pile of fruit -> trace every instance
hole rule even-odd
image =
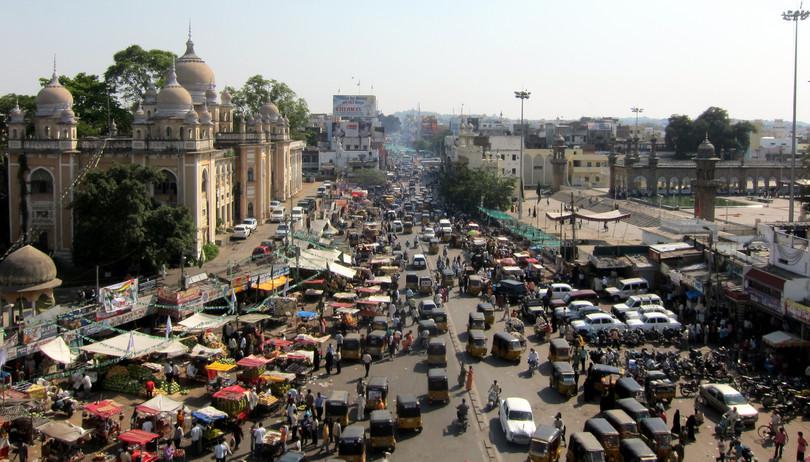
[[[149,369],[136,365],[122,366],[124,365],[115,365],[108,370],[101,386],[106,390],[137,395],[145,393],[144,383],[148,380],[155,380],[153,375]]]
[[[164,394],[171,395],[176,393],[180,393],[184,395],[188,393],[188,390],[183,388],[175,381],[168,382],[164,381],[157,381],[157,390]]]
[[[214,407],[226,413],[230,416],[235,416],[247,409],[248,405],[247,398],[243,397],[238,400],[214,399],[213,402]]]
[[[220,430],[211,426],[209,426],[204,430],[203,437],[204,439],[209,441],[217,439],[223,435],[223,432]]]

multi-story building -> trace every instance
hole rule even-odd
[[[286,200],[302,188],[301,152],[305,143],[290,139],[289,122],[270,101],[263,105],[260,112],[241,123],[239,131],[234,131],[234,107],[226,90],[217,95],[213,70],[196,54],[189,34],[185,53],[173,64],[161,89],[150,87],[135,110],[131,134],[106,138],[78,138],[76,131],[78,120],[72,109],[74,96],[60,84],[55,68],[51,81],[37,94],[32,136],[26,136],[27,127],[20,109],[15,107],[9,115],[9,222],[11,239],[16,240],[23,233],[35,231],[41,248],[52,250],[58,255],[69,258],[73,239],[73,219],[70,207],[71,187],[81,173],[89,169],[107,169],[114,165],[135,164],[154,168],[163,175],[163,182],[154,186],[153,195],[158,202],[186,207],[191,213],[195,228],[197,253],[203,244],[214,241],[217,230],[229,227],[247,216],[263,221],[269,217],[270,199]],[[15,184],[22,177],[26,188]]]

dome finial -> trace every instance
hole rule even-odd
[[[172,57],[172,62],[167,79],[166,85],[178,85],[176,76],[175,57]]]
[[[187,38],[186,46],[186,50],[185,54],[188,55],[194,54],[194,44],[192,40],[191,20],[189,18],[188,40]]]
[[[188,41],[190,42],[192,39],[192,33],[191,20],[189,17],[188,35]]]
[[[50,80],[49,85],[59,84],[58,83],[58,77],[56,67],[56,54],[54,54],[53,59],[53,69],[51,81]]]

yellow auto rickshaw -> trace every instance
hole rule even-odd
[[[427,351],[427,362],[429,366],[446,366],[447,362],[446,357],[446,343],[444,339],[440,337],[434,337],[429,340]]]
[[[468,315],[468,321],[467,328],[468,332],[471,330],[483,330],[486,328],[486,324],[484,314],[479,312],[470,312]]]
[[[329,395],[325,403],[324,409],[326,418],[339,421],[343,427],[348,426],[349,418],[349,396],[347,391],[343,390],[334,390]],[[359,409],[358,412],[362,412]]]
[[[450,289],[455,286],[455,281],[456,277],[454,271],[449,268],[444,268],[441,273],[441,286],[445,288]]]
[[[497,332],[493,338],[492,349],[491,353],[495,356],[509,361],[520,362],[523,349],[519,339],[506,332]]]
[[[552,426],[545,425],[541,425],[536,428],[535,432],[532,436],[529,448],[528,460],[531,462],[558,462],[562,454],[562,435],[560,429]]]
[[[555,338],[550,341],[549,346],[549,362],[566,361],[570,361],[571,357],[571,351],[570,346],[566,340],[562,338]]]
[[[481,276],[477,275],[469,275],[467,282],[467,294],[471,296],[478,296],[481,292],[483,288],[483,281]]]
[[[419,276],[415,273],[406,273],[405,280],[405,286],[406,290],[409,289],[415,291],[419,291]]]
[[[432,294],[433,290],[433,279],[429,276],[420,276],[419,279],[419,293],[425,295]]]
[[[386,331],[390,326],[389,320],[387,316],[375,316],[372,320],[371,327],[373,331]]]
[[[487,329],[493,325],[494,325],[495,321],[494,307],[491,303],[487,302],[477,303],[476,311],[480,313],[484,314],[486,326]]]
[[[370,425],[369,430],[371,449],[381,448],[393,453],[396,446],[396,440],[394,434],[394,428],[395,424],[393,416],[390,411],[386,410],[375,410],[370,413]]]
[[[338,458],[347,462],[366,462],[365,437],[365,428],[359,424],[353,424],[343,429],[340,437],[338,441]]]
[[[435,255],[439,253],[439,239],[437,238],[431,238],[429,241],[428,249],[428,253],[431,255]]]
[[[413,232],[414,223],[413,222],[412,217],[411,215],[411,220],[408,220],[404,221],[403,226],[403,234],[412,234]]]
[[[550,377],[550,387],[556,389],[559,393],[568,398],[576,395],[577,389],[575,378],[575,372],[572,366],[567,362],[558,361],[552,363],[552,371]]]
[[[434,403],[440,401],[446,404],[449,402],[449,387],[447,373],[446,369],[442,368],[432,368],[428,370],[427,378],[428,380],[428,398],[431,403]]]
[[[436,324],[437,329],[442,332],[447,332],[448,328],[447,318],[447,314],[444,310],[440,309],[436,309],[431,311],[428,316],[429,318],[434,320]]]
[[[467,353],[474,357],[483,358],[487,352],[487,338],[483,330],[473,329],[467,332],[467,344],[466,349]]]
[[[361,343],[361,338],[359,333],[347,333],[343,340],[341,351],[342,360],[359,360],[362,354]]]
[[[422,420],[420,404],[414,395],[404,394],[402,395],[397,395],[396,400],[397,426],[399,430],[414,430],[418,432],[422,430]]]
[[[596,460],[604,460],[604,449],[597,439],[591,433],[585,432],[580,432],[571,434],[568,445],[568,450],[566,456],[566,462],[588,462]]]
[[[584,427],[584,431],[589,432],[594,435],[601,444],[605,450],[608,462],[616,462],[620,460],[620,434],[605,418],[592,418],[587,420]]]
[[[389,385],[388,378],[383,376],[374,376],[369,378],[366,388],[366,410],[379,410],[387,408],[387,397],[389,389]]]
[[[371,356],[382,357],[384,351],[387,346],[386,343],[386,332],[379,330],[374,330],[368,334],[366,341],[366,349]]]

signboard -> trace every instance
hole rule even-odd
[[[787,314],[793,318],[800,321],[804,323],[810,324],[810,307],[806,305],[796,302],[792,300],[786,300],[785,305],[785,309]]]
[[[109,314],[132,308],[137,302],[138,298],[138,279],[131,279],[121,283],[104,287],[99,290],[99,302],[102,306],[105,313]]]
[[[356,117],[371,118],[376,117],[377,113],[376,102],[376,97],[372,95],[333,95],[333,115],[347,118]]]
[[[269,269],[259,272],[239,276],[232,279],[231,286],[237,293],[248,289],[254,287],[260,283],[275,279],[281,276],[289,275],[290,269],[288,265],[284,265],[282,266],[272,267],[272,271]]]

